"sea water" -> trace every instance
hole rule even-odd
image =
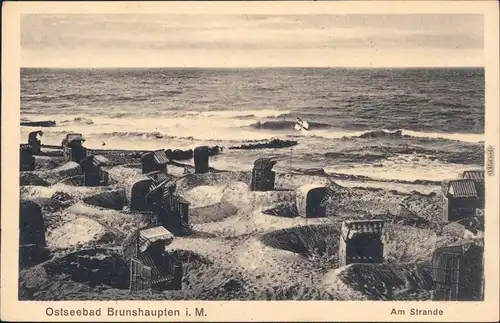
[[[296,168],[322,168],[329,172],[366,176],[376,180],[439,180],[457,177],[462,170],[482,168],[484,160],[484,70],[480,68],[456,69],[355,69],[321,68],[223,69],[166,68],[162,69],[21,69],[21,120],[56,120],[57,127],[44,128],[43,143],[58,145],[67,132],[83,133],[88,148],[109,149],[191,149],[200,145],[217,145],[226,147],[223,154],[211,158],[211,166],[224,169],[248,170],[256,158],[273,156],[278,159],[277,170]],[[299,144],[292,149],[232,150],[228,147],[273,138],[296,140]],[[376,136],[364,138],[363,134],[373,131],[392,131],[402,129],[402,136]],[[294,125],[297,116],[311,124],[307,135],[296,131]],[[25,143],[29,132],[39,128],[21,127],[20,141]]]

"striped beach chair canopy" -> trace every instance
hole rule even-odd
[[[449,181],[448,186],[448,191],[447,193],[454,197],[467,198],[478,198],[478,193],[474,181],[470,179],[463,179],[459,180],[455,180]]]
[[[160,165],[165,164],[169,162],[169,160],[166,154],[165,150],[161,149],[153,152],[153,160],[155,163]]]
[[[160,240],[165,241],[165,245],[169,244],[174,240],[174,235],[163,226],[155,226],[157,227],[145,228],[139,230],[138,240],[139,248],[139,252],[144,252],[148,249],[151,244],[155,242]]]
[[[432,274],[434,282],[440,284],[446,284],[450,285],[453,284],[458,285],[458,274],[459,258],[462,254],[462,246],[448,246],[446,247],[442,247],[435,250],[432,257]],[[450,275],[449,273],[453,273],[455,275]]]
[[[160,184],[170,179],[170,178],[166,173],[158,171],[154,171],[146,174],[147,177],[152,180],[152,182],[156,184]]]
[[[350,239],[358,234],[368,234],[372,233],[377,234],[382,234],[383,229],[385,221],[383,220],[347,220],[342,223],[341,233],[344,240]]]
[[[101,155],[95,155],[92,154],[88,155],[82,160],[80,162],[81,165],[92,165],[96,167],[105,166],[106,166],[109,164],[109,160],[103,156]]]
[[[260,158],[254,161],[254,167],[255,169],[266,170],[272,170],[272,169],[275,165],[277,162],[277,161],[271,158]]]
[[[146,177],[151,180],[151,184],[149,189],[149,193],[151,193],[155,191],[161,187],[168,187],[169,189],[176,185],[174,181],[172,181],[172,176],[160,171],[154,171],[156,172],[152,172],[145,174]],[[175,187],[173,187],[173,190],[175,190]]]
[[[93,162],[95,166],[105,166],[109,165],[109,160],[105,157],[101,155],[93,155]]]
[[[485,172],[481,170],[472,170],[468,171],[464,171],[462,177],[464,179],[469,179],[477,181],[484,181],[485,177]]]
[[[154,227],[140,228],[132,233],[126,237],[122,244],[122,248],[124,249],[124,256],[126,260],[128,260],[138,255],[138,253],[142,253],[146,251],[152,243],[160,240],[164,241],[165,245],[168,245],[172,243],[175,236],[163,226],[156,226]]]
[[[80,133],[70,133],[72,134],[67,134],[65,142],[67,144],[69,144],[74,141],[78,141],[82,142],[85,141],[82,134]]]
[[[434,300],[448,300],[452,301],[463,300],[482,300],[484,296],[484,268],[483,260],[484,246],[476,241],[458,245],[442,247],[435,250],[432,257],[432,277],[436,292]]]

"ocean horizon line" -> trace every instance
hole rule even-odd
[[[319,69],[323,70],[327,69],[338,70],[485,70],[484,66],[413,66],[402,66],[386,67],[382,66],[364,67],[320,66],[245,66],[241,67],[233,66],[205,66],[163,66],[153,67],[149,66],[141,67],[107,67],[103,66],[99,67],[42,67],[31,66],[29,67],[20,67],[21,70],[274,70],[278,69],[285,70],[297,70],[306,69],[310,70]]]

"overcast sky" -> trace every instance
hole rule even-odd
[[[215,15],[158,14],[154,15],[23,15],[21,19],[21,50],[23,67],[204,67],[297,66],[371,67],[452,66],[483,66],[484,29],[482,15],[400,15]]]

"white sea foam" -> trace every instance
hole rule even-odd
[[[175,138],[196,141],[230,141],[263,140],[275,137],[288,137],[300,138],[305,137],[294,131],[292,122],[289,129],[256,129],[250,126],[266,117],[274,117],[289,113],[289,111],[270,109],[250,110],[209,111],[201,112],[190,111],[176,112],[169,115],[164,110],[165,116],[144,116],[140,117],[126,116],[119,118],[114,118],[102,116],[72,115],[59,115],[29,116],[31,121],[56,120],[56,127],[44,128],[46,135],[53,133],[63,137],[64,133],[75,132],[80,133],[96,140],[99,144],[104,140],[112,137],[154,139],[170,139]],[[425,138],[457,140],[471,143],[484,141],[484,134],[461,133],[441,133],[416,131],[401,129],[403,135]],[[357,137],[371,130],[352,131],[335,128],[327,129],[315,129],[311,126],[307,137],[312,138],[336,139],[344,137]],[[25,141],[28,133],[39,128],[35,127],[22,127],[21,141]],[[238,118],[243,116],[249,117],[244,119]],[[87,141],[87,145],[92,143]]]
[[[485,139],[485,134],[461,133],[446,133],[424,132],[401,129],[403,137],[404,135],[421,138],[442,139],[455,140],[472,143],[484,141]],[[345,137],[358,137],[369,131],[334,131],[326,129],[322,129],[320,130],[312,130],[308,132],[309,136],[325,138],[331,139],[335,139]],[[389,133],[394,132],[394,130],[389,130],[385,129],[382,131]]]
[[[394,157],[390,157],[382,161],[376,165],[363,165],[348,168],[329,165],[324,168],[327,173],[332,172],[352,175],[365,176],[377,180],[395,180],[414,181],[418,180],[439,181],[457,178],[462,172],[471,168],[471,165],[466,165],[449,163],[445,163],[435,160],[430,159],[424,156],[408,155],[399,155]]]
[[[429,138],[442,139],[457,140],[465,142],[472,142],[470,143],[485,141],[485,134],[459,133],[436,133],[422,132],[407,130],[403,130],[403,134],[415,137]]]
[[[300,144],[293,149],[294,166],[313,167],[319,166],[335,172],[356,175],[363,175],[374,179],[423,180],[440,180],[453,177],[470,166],[441,162],[437,160],[415,155],[401,155],[382,160],[376,165],[358,165],[346,167],[339,165],[329,165],[327,159],[309,160],[303,154],[316,154],[320,156],[331,149],[331,139],[339,139],[343,137],[358,137],[368,131],[351,131],[334,128],[330,129],[316,129],[312,126],[306,137],[291,128],[278,130],[268,129],[257,129],[250,126],[262,118],[277,116],[290,112],[276,109],[249,109],[232,111],[208,111],[204,112],[186,111],[168,116],[165,110],[161,112],[166,115],[157,117],[145,116],[137,118],[129,116],[111,118],[106,116],[90,115],[62,115],[28,116],[31,121],[55,120],[58,126],[45,128],[42,143],[59,146],[66,133],[75,132],[83,134],[86,139],[85,146],[91,149],[135,149],[140,150],[165,149],[192,149],[200,145],[221,145],[226,147],[239,144],[245,141],[260,141],[276,138],[297,140]],[[277,150],[241,151],[225,150],[223,155],[211,158],[211,165],[217,168],[233,170],[249,170],[255,158],[276,154],[282,157],[278,167],[291,164],[292,152],[286,149]],[[459,140],[465,143],[476,143],[484,140],[483,134],[421,132],[402,129],[402,134],[418,138]],[[29,132],[41,128],[33,127],[21,127],[20,142],[26,142]],[[342,145],[338,149],[346,149]]]

